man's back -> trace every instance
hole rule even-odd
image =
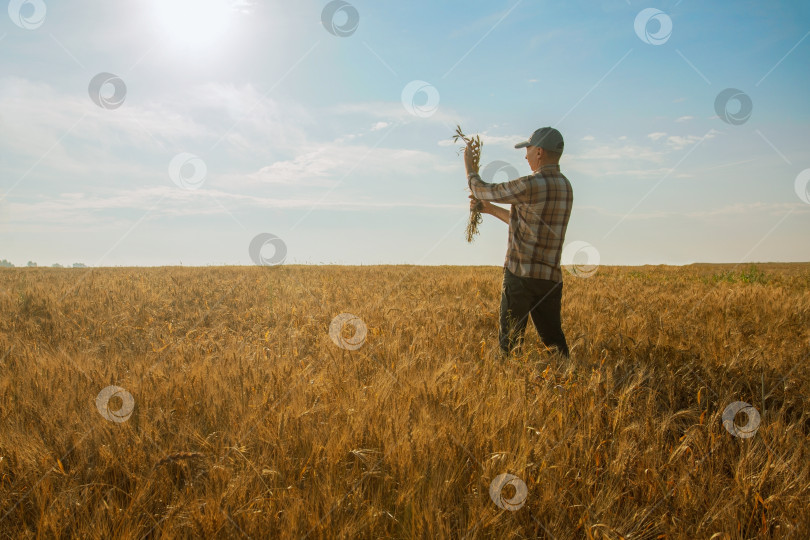
[[[509,241],[505,262],[510,271],[519,276],[562,281],[561,265],[561,253],[573,202],[573,192],[570,182],[560,171],[559,165],[543,165],[532,175],[521,178],[526,184],[528,188],[519,196],[520,202],[513,202],[510,210],[509,233]]]

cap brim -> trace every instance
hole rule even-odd
[[[519,143],[514,146],[517,149],[522,148],[530,146],[530,141],[524,141]]]

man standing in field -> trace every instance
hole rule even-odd
[[[568,180],[560,171],[559,162],[565,144],[560,132],[550,126],[535,130],[528,141],[517,143],[514,148],[526,148],[526,159],[534,173],[507,182],[499,183],[488,183],[482,180],[474,164],[471,149],[467,147],[464,155],[472,208],[478,198],[483,204],[481,212],[495,216],[509,225],[508,248],[505,259],[500,314],[499,342],[503,356],[521,348],[529,314],[540,337],[547,347],[556,347],[564,356],[569,357],[569,351],[561,325],[560,315],[562,291],[561,253],[573,202],[572,188]],[[492,202],[511,204],[510,210],[492,204]]]

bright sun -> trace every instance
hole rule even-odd
[[[171,40],[182,46],[195,48],[213,44],[221,41],[229,25],[234,12],[229,0],[155,0],[153,4],[159,21]]]

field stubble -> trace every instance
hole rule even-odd
[[[545,350],[530,323],[522,353],[506,362],[496,361],[501,267],[324,266],[68,269],[1,269],[0,283],[0,536],[11,537],[155,538],[160,537],[325,537],[773,538],[810,536],[810,410],[810,265],[759,265],[756,272],[706,265],[683,267],[602,267],[588,279],[565,274],[562,318],[571,353],[570,361]],[[723,410],[737,400],[752,404],[762,416],[753,438],[734,436],[721,422]],[[132,394],[135,408],[124,422],[106,420],[96,407],[96,395],[111,384]],[[340,313],[355,314],[369,330],[356,351],[339,347],[329,336],[330,322]],[[506,472],[526,483],[527,495],[518,510],[502,510],[489,495],[492,480]]]

